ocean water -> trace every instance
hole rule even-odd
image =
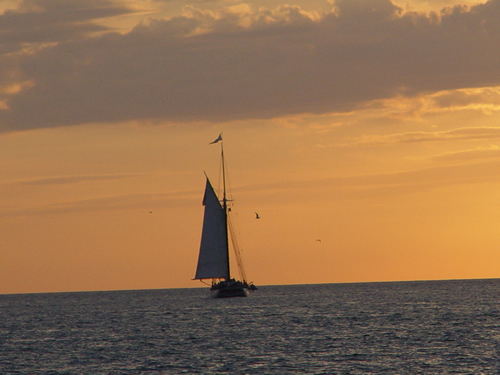
[[[208,289],[187,289],[7,295],[0,295],[0,374],[495,374],[500,373],[500,280],[473,280],[280,286],[262,286],[248,298],[210,299]]]

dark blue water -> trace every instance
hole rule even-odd
[[[248,298],[210,299],[208,289],[192,289],[12,295],[0,295],[0,374],[374,374],[495,374],[500,372],[500,280],[447,281],[283,286],[262,287]]]

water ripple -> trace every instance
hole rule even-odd
[[[262,287],[248,299],[211,300],[206,289],[163,290],[17,295],[0,295],[0,373],[6,374],[345,374],[491,374],[499,372],[500,327],[499,280],[464,280],[458,281],[311,285]]]

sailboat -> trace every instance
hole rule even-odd
[[[203,200],[204,212],[203,224],[198,263],[194,280],[202,280],[211,279],[211,294],[213,298],[247,297],[249,290],[257,290],[256,285],[247,282],[239,249],[234,232],[232,221],[229,214],[231,211],[228,205],[230,201],[227,199],[226,182],[226,173],[222,137],[221,133],[218,138],[209,144],[220,143],[221,149],[222,181],[222,200],[218,197],[206,173],[206,186]],[[231,277],[229,254],[229,246],[230,238],[238,266],[241,280],[237,280]]]

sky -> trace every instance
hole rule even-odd
[[[17,293],[202,287],[194,278],[203,221],[202,200],[206,174],[218,185],[220,145],[208,145],[222,132],[239,242],[249,281],[259,285],[486,278],[500,278],[500,1],[342,0],[255,1],[219,0],[2,0],[0,8],[0,293]]]

